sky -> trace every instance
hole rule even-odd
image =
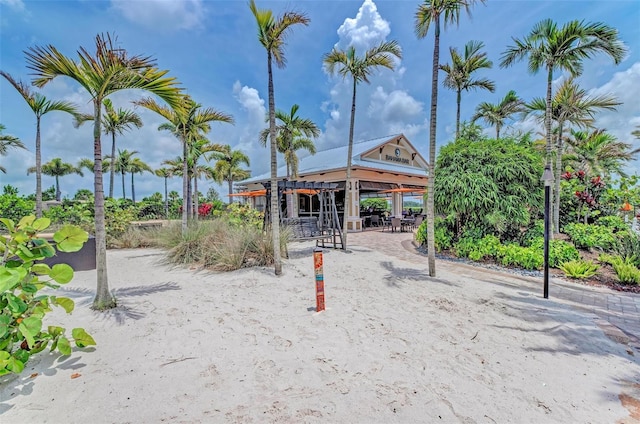
[[[255,20],[245,0],[63,0],[0,0],[0,69],[27,83],[32,79],[23,54],[29,47],[52,45],[68,57],[76,59],[79,46],[95,51],[94,37],[100,33],[116,34],[120,46],[130,54],[151,55],[160,67],[179,80],[182,87],[196,102],[234,116],[235,124],[214,123],[208,137],[211,142],[228,144],[248,154],[253,177],[269,171],[269,151],[258,142],[259,131],[266,127],[265,118],[268,105],[266,51],[258,42]],[[397,40],[404,54],[392,71],[385,69],[375,72],[368,83],[358,85],[354,140],[358,141],[402,132],[427,159],[433,42],[433,29],[423,40],[415,37],[414,18],[420,0],[337,0],[257,1],[258,7],[271,9],[278,15],[288,10],[304,13],[310,18],[309,26],[296,25],[286,41],[286,68],[274,68],[275,107],[288,112],[293,104],[300,104],[299,116],[313,120],[322,131],[316,142],[318,151],[348,143],[352,82],[327,74],[321,60],[334,46],[343,49],[352,44],[360,54],[383,41]],[[526,60],[506,69],[499,68],[500,56],[515,39],[525,37],[537,22],[549,18],[561,25],[570,20],[601,22],[616,28],[629,53],[618,66],[607,56],[600,54],[586,61],[578,83],[592,95],[611,94],[623,103],[616,112],[600,112],[595,123],[622,140],[639,145],[630,135],[640,122],[640,0],[489,0],[472,8],[472,17],[462,14],[459,25],[444,28],[441,35],[440,63],[450,62],[449,47],[462,49],[469,40],[481,40],[494,67],[474,74],[496,81],[496,91],[463,92],[461,118],[468,121],[479,102],[497,103],[511,89],[526,101],[546,95],[546,74],[529,74]],[[4,134],[18,136],[29,150],[11,150],[0,162],[8,171],[0,176],[0,185],[13,184],[24,194],[35,192],[35,175],[27,175],[26,168],[35,165],[35,116],[21,96],[4,78],[0,78],[0,123],[6,127]],[[117,138],[117,148],[139,151],[138,156],[155,169],[181,154],[180,144],[170,133],[157,130],[163,118],[131,103],[142,96],[138,91],[123,91],[110,96],[116,108],[135,109],[145,124]],[[42,118],[42,162],[59,157],[73,164],[93,154],[92,125],[73,128],[71,116],[54,111]],[[441,86],[444,76],[441,71],[438,104],[437,146],[451,142],[455,131],[455,92]],[[88,94],[73,80],[59,76],[39,91],[49,99],[73,101],[83,112],[91,112]],[[62,195],[71,197],[80,188],[93,189],[93,175],[86,171],[84,177],[75,174],[61,178]],[[164,190],[163,180],[151,174],[136,175],[136,199]],[[512,123],[506,130],[542,131],[541,126],[533,120]],[[226,187],[202,180],[198,187],[204,194],[210,186],[216,188],[226,202]],[[170,190],[182,191],[180,178],[170,179]],[[640,161],[630,163],[627,172],[640,174]],[[110,153],[110,138],[102,136],[104,154]],[[554,88],[568,75],[556,71]],[[43,175],[43,188],[51,187],[54,178]],[[121,187],[116,178],[115,196],[121,197]]]

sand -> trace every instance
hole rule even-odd
[[[150,249],[108,251],[110,283],[121,306],[105,314],[89,310],[95,287],[95,271],[80,272],[61,293],[77,300],[76,312],[69,316],[58,310],[49,320],[68,327],[82,326],[95,337],[99,346],[62,358],[46,353],[34,357],[21,376],[0,379],[0,423],[205,423],[220,422],[337,423],[633,423],[629,414],[640,379],[638,359],[628,347],[609,339],[598,325],[598,317],[553,299],[547,300],[514,284],[494,283],[441,269],[436,280],[427,278],[426,266],[354,245],[352,253],[324,250],[324,270],[327,310],[315,312],[315,287],[311,243],[293,245],[282,276],[276,278],[270,268],[253,268],[224,274],[164,265],[162,251]]]

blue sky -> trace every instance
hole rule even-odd
[[[121,46],[131,54],[153,55],[161,69],[168,69],[197,102],[235,116],[236,125],[214,124],[209,140],[230,145],[250,155],[252,175],[268,172],[268,151],[256,141],[264,124],[267,102],[266,50],[257,42],[255,23],[245,0],[124,0],[46,1],[0,0],[0,68],[18,79],[30,80],[23,53],[28,47],[51,44],[69,57],[77,58],[76,50],[81,46],[93,51],[95,35],[104,32],[116,33]],[[295,103],[300,105],[299,115],[315,120],[323,132],[316,142],[318,150],[347,144],[351,91],[350,83],[325,74],[321,57],[336,45],[343,48],[353,43],[360,52],[384,40],[397,40],[404,52],[394,72],[382,70],[358,88],[355,140],[361,140],[402,132],[427,158],[430,87],[433,32],[420,41],[414,34],[414,16],[419,0],[257,1],[258,7],[273,9],[276,14],[289,9],[306,13],[311,20],[309,27],[295,27],[286,45],[287,68],[274,70],[276,108],[287,110]],[[441,63],[449,61],[449,46],[461,48],[470,40],[482,40],[494,67],[476,74],[496,81],[496,92],[463,92],[462,119],[468,119],[481,101],[497,102],[512,88],[525,100],[546,95],[546,75],[527,73],[526,61],[507,69],[499,69],[500,54],[512,43],[512,37],[522,38],[540,20],[550,18],[561,24],[574,19],[603,22],[618,29],[629,51],[626,59],[617,66],[603,54],[585,62],[584,74],[577,81],[593,94],[614,94],[623,104],[617,111],[598,114],[597,126],[606,128],[621,140],[632,141],[630,134],[640,121],[640,0],[587,1],[559,0],[490,0],[473,8],[471,18],[463,15],[459,27],[448,27],[441,35]],[[6,126],[5,133],[21,137],[30,151],[12,151],[0,159],[8,174],[0,174],[0,185],[14,184],[25,194],[35,190],[35,176],[26,176],[26,168],[34,165],[35,117],[17,91],[5,80],[0,78],[0,122]],[[55,111],[42,119],[43,162],[58,156],[75,164],[80,158],[92,157],[91,126],[74,129],[70,117]],[[181,153],[180,145],[170,134],[156,130],[162,119],[138,107],[145,126],[117,138],[118,148],[140,151],[139,156],[154,168]],[[455,128],[455,93],[440,86],[437,145],[449,143]],[[48,98],[71,100],[89,112],[88,95],[71,79],[60,77],[41,90]],[[138,198],[163,189],[163,180],[147,173],[136,177],[136,193]],[[61,179],[63,195],[72,196],[78,188],[93,188],[92,174],[86,172],[84,177],[73,175]],[[111,96],[116,107],[134,108],[130,101],[139,98],[139,93],[128,91]],[[534,121],[513,123],[513,129],[540,130]],[[223,196],[226,190],[208,182],[198,185],[203,193],[212,184]],[[170,181],[170,188],[180,191],[181,183],[177,177]],[[636,161],[629,166],[630,172],[640,172],[640,164]],[[53,178],[42,176],[45,189],[53,184]],[[108,138],[102,137],[105,154],[110,143]],[[557,74],[556,85],[566,76]],[[116,197],[121,195],[120,185],[116,185]]]

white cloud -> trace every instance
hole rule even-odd
[[[21,0],[0,0],[0,5],[6,5],[18,11],[22,11],[25,10],[25,5],[23,1]]]
[[[120,13],[128,20],[134,23],[139,24],[149,29],[155,29],[161,31],[165,31],[198,28],[202,26],[205,9],[202,0],[146,0],[142,1],[120,0],[111,0],[112,7]]]
[[[390,23],[381,17],[373,0],[365,0],[359,10],[355,18],[347,18],[337,31],[340,41],[336,44],[336,48],[345,49],[350,46],[354,46],[356,51],[363,52],[385,40],[390,33]]]
[[[368,110],[368,117],[390,122],[403,122],[414,118],[423,112],[422,104],[416,100],[405,91],[396,89],[388,94],[382,86],[378,86],[372,95]]]

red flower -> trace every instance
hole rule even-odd
[[[568,180],[572,179],[573,175],[571,172],[568,171],[564,173],[561,176],[562,179]]]

